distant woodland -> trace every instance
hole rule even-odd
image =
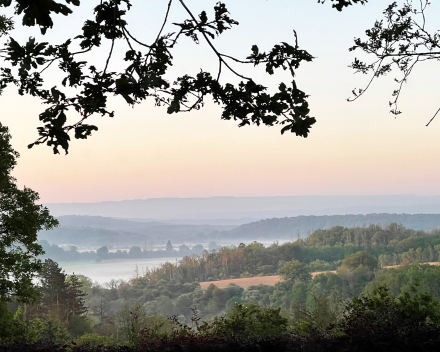
[[[88,247],[113,246],[142,246],[147,242],[156,245],[165,245],[169,239],[174,243],[192,243],[209,242],[212,234],[216,234],[233,229],[236,225],[196,225],[174,224],[155,222],[141,222],[94,216],[63,216],[59,218],[60,226],[50,231],[41,231],[38,235],[39,240],[45,240],[52,244],[70,244],[75,246]]]
[[[204,254],[205,248],[201,244],[197,244],[189,246],[184,244],[178,246],[174,246],[170,243],[163,249],[148,249],[152,247],[147,243],[142,246],[132,246],[128,249],[109,250],[109,247],[105,246],[100,247],[96,250],[78,251],[77,246],[68,246],[68,248],[64,248],[54,244],[50,244],[44,240],[38,241],[45,253],[41,258],[49,258],[58,261],[88,261],[92,260],[96,262],[100,262],[104,260],[119,259],[152,258],[165,258],[191,256]],[[212,251],[221,248],[214,240],[208,243],[208,250]]]
[[[397,223],[409,228],[417,230],[431,230],[440,226],[440,214],[374,214],[360,215],[351,214],[347,215],[315,216],[304,216],[277,218],[263,220],[242,225],[224,234],[228,237],[251,238],[257,238],[261,239],[268,238],[272,239],[296,237],[299,234],[304,237],[318,229],[328,229],[334,226],[353,227],[367,227],[371,224],[385,226],[391,223]]]
[[[239,226],[229,225],[185,225],[154,222],[141,222],[102,217],[88,216],[64,216],[59,218],[61,226],[49,231],[40,231],[39,239],[55,245],[66,244],[83,247],[120,246],[142,246],[146,243],[157,245],[165,245],[169,239],[173,243],[207,243],[211,241],[215,241],[221,244],[229,244],[244,241],[252,241],[257,240],[264,241],[289,240],[296,239],[298,235],[303,238],[319,229],[328,229],[334,226],[353,227],[367,227],[371,224],[385,226],[393,222],[412,229],[429,231],[440,226],[440,214],[419,214],[415,215],[403,214],[370,214],[366,215],[303,216],[267,219]]]
[[[0,321],[14,329],[13,337],[9,340],[6,332],[0,338],[4,341],[23,341],[30,343],[43,340],[60,345],[74,341],[75,346],[137,346],[142,340],[144,344],[191,336],[195,339],[226,339],[230,342],[232,337],[241,339],[264,338],[288,339],[292,343],[298,339],[323,339],[328,343],[346,336],[358,336],[363,331],[382,331],[368,339],[383,337],[383,328],[406,335],[408,326],[417,326],[423,331],[440,323],[440,267],[431,263],[440,261],[440,230],[428,232],[406,228],[396,222],[385,226],[374,225],[349,228],[341,226],[315,231],[305,238],[281,244],[275,243],[267,247],[257,241],[237,247],[221,247],[195,255],[185,256],[181,261],[164,263],[159,267],[142,274],[138,273],[129,281],[113,280],[105,285],[99,285],[83,275],[66,275],[55,261],[46,259],[39,277],[39,295],[31,305],[12,300],[8,304],[8,311]],[[272,286],[258,285],[244,289],[236,285],[221,289],[215,286],[215,280],[280,274],[284,280]],[[101,247],[98,255],[104,259],[111,253]],[[200,289],[200,281],[214,282],[205,290]],[[311,272],[324,272],[313,277]],[[192,331],[195,322],[198,327]]]

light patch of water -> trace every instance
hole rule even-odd
[[[138,269],[138,275],[141,276],[149,269],[157,268],[162,264],[168,262],[176,263],[183,258],[179,257],[180,258],[173,257],[171,258],[152,258],[124,259],[106,260],[98,263],[93,261],[82,261],[58,262],[61,268],[68,274],[80,274],[90,278],[94,282],[101,284],[109,283],[112,279],[119,280],[128,280],[136,277],[136,265]]]

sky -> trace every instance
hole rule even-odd
[[[380,18],[389,1],[379,1],[363,6],[354,6],[340,13],[331,8],[329,0],[323,5],[311,0],[227,0],[227,4],[233,18],[241,24],[214,41],[221,52],[244,58],[255,43],[264,51],[283,41],[294,43],[293,29],[297,30],[300,47],[311,53],[316,59],[298,68],[296,80],[299,88],[309,94],[311,113],[318,120],[307,139],[290,134],[280,135],[280,127],[238,127],[236,122],[220,120],[221,108],[208,101],[205,108],[191,113],[168,115],[163,108],[154,107],[154,102],[147,101],[132,108],[127,106],[122,99],[110,97],[110,106],[117,115],[113,118],[94,117],[90,120],[100,128],[89,140],[72,140],[68,155],[53,155],[52,150],[44,145],[28,150],[26,146],[37,138],[38,115],[44,108],[37,99],[19,96],[14,88],[8,88],[0,98],[2,108],[0,121],[11,129],[13,147],[22,155],[14,172],[20,186],[24,185],[38,191],[43,203],[85,202],[172,197],[332,195],[364,195],[399,194],[440,195],[440,150],[440,116],[429,127],[425,126],[439,107],[439,84],[440,72],[434,63],[417,66],[402,93],[400,109],[404,112],[396,118],[388,111],[396,73],[377,81],[361,99],[351,103],[346,101],[352,89],[364,85],[369,77],[353,73],[349,66],[356,54],[348,51],[355,37],[360,36]],[[129,29],[139,37],[151,42],[160,26],[167,2],[132,0],[133,7],[129,20]],[[200,69],[216,71],[216,58],[204,42],[197,46],[184,37],[175,53],[176,63],[171,72],[176,75],[184,73],[196,74]],[[45,40],[61,41],[78,32],[82,22],[89,16],[95,1],[86,1],[70,18],[56,17],[54,30],[47,34]],[[282,71],[269,78],[258,69],[234,67],[275,89],[280,80],[290,82],[290,76]],[[214,6],[215,0],[186,0],[187,5],[197,13]],[[438,29],[440,4],[435,3],[428,10],[428,23],[431,29]],[[34,29],[17,28],[12,36],[20,40],[37,35]],[[172,22],[184,20],[186,16],[177,2],[171,13]],[[107,48],[87,59],[102,66]],[[57,71],[48,71],[48,86],[56,84]],[[124,52],[126,47],[116,45],[115,56]],[[116,70],[120,62],[117,58],[110,63]],[[223,82],[233,77],[225,75]],[[76,118],[73,112],[68,118]]]

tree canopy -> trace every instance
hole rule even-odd
[[[38,42],[35,37],[30,37],[26,43],[21,43],[12,37],[13,27],[19,24],[4,16],[0,19],[0,34],[8,39],[0,54],[6,65],[0,68],[0,92],[9,85],[15,85],[21,95],[27,94],[39,98],[47,107],[39,116],[42,126],[38,128],[38,139],[28,147],[44,143],[53,148],[54,153],[59,153],[60,146],[67,154],[71,131],[77,139],[87,139],[98,127],[86,122],[91,115],[114,116],[114,112],[108,108],[108,97],[120,96],[131,106],[151,97],[157,106],[165,106],[169,114],[202,109],[208,96],[223,109],[221,119],[238,121],[240,126],[252,124],[281,125],[281,133],[289,131],[305,138],[316,120],[309,113],[308,95],[298,87],[295,81],[296,72],[302,63],[313,61],[313,56],[299,46],[297,34],[294,29],[294,43],[281,42],[268,49],[263,50],[257,45],[252,46],[247,57],[237,58],[218,50],[212,42],[216,37],[238,25],[237,21],[232,18],[225,3],[217,2],[212,10],[194,13],[184,0],[168,0],[162,26],[158,31],[154,41],[149,43],[131,34],[126,18],[133,5],[129,0],[109,0],[97,2],[91,17],[62,43]],[[66,4],[52,0],[0,0],[0,6],[9,7],[14,5],[15,21],[21,18],[21,26],[39,27],[42,35],[54,27],[53,15],[71,15],[76,7],[80,6],[80,0],[64,0]],[[171,77],[168,72],[174,61],[173,52],[186,36],[198,45],[201,40],[207,43],[218,60],[218,69],[215,73],[202,70],[196,74],[188,73],[178,77]],[[266,73],[272,75],[277,70],[285,70],[291,75],[287,82],[280,82],[276,90],[261,84],[237,70],[236,65],[264,66]],[[122,42],[126,49],[123,59],[126,65],[117,71],[110,70],[110,63],[115,53],[114,49],[117,42]],[[107,45],[110,49],[107,56],[98,66],[88,62],[85,55]],[[49,87],[46,78],[47,69],[56,64],[61,72],[59,84]],[[182,7],[188,15],[186,19],[170,24],[169,19],[170,10],[175,7]],[[331,0],[332,7],[339,11],[353,4],[365,4],[368,0]],[[66,115],[69,110],[77,111],[79,117],[75,123],[69,123]],[[240,81],[235,84],[223,78],[225,70]]]
[[[48,209],[35,203],[40,199],[37,193],[26,187],[22,190],[17,187],[16,182],[11,173],[15,166],[18,153],[13,150],[10,144],[10,135],[8,129],[0,123],[0,259],[0,302],[9,300],[13,294],[25,302],[35,294],[32,280],[36,272],[41,269],[41,261],[36,257],[43,253],[42,247],[37,243],[37,232],[42,229],[52,229],[59,222],[50,215]]]
[[[28,94],[38,98],[48,107],[38,115],[42,124],[38,129],[38,137],[29,147],[43,143],[53,148],[55,154],[62,148],[67,154],[72,131],[76,139],[87,139],[98,127],[87,122],[91,115],[114,116],[114,112],[108,106],[109,96],[120,96],[131,106],[150,98],[159,106],[164,106],[169,114],[200,110],[209,98],[222,107],[221,119],[238,121],[240,127],[251,124],[271,126],[280,125],[282,134],[288,131],[306,138],[316,120],[310,113],[307,93],[298,87],[295,80],[296,73],[302,63],[312,61],[314,56],[299,46],[297,33],[294,29],[294,43],[280,42],[268,50],[252,44],[247,57],[239,58],[218,50],[214,44],[214,39],[240,23],[231,17],[225,2],[217,2],[212,9],[195,13],[184,0],[168,0],[161,27],[157,29],[155,39],[149,42],[132,34],[127,19],[128,12],[136,7],[128,0],[110,0],[97,2],[90,17],[62,43],[39,42],[32,36],[24,44],[13,38],[14,26],[21,26],[38,27],[43,35],[54,27],[54,15],[70,16],[80,4],[80,0],[67,0],[58,2],[54,0],[0,0],[0,7],[14,7],[15,19],[0,16],[0,36],[7,38],[4,48],[0,50],[4,63],[0,70],[0,94],[8,85],[15,85],[21,95]],[[384,10],[384,19],[376,21],[373,27],[365,32],[367,39],[356,38],[350,51],[360,49],[374,60],[370,62],[356,58],[351,66],[355,71],[372,75],[366,87],[353,90],[352,101],[363,95],[375,78],[386,75],[394,69],[401,72],[390,104],[392,114],[400,114],[398,103],[403,86],[415,66],[424,61],[440,59],[439,32],[428,32],[425,13],[430,1],[425,0],[415,3],[408,1],[399,7],[395,1]],[[173,53],[186,36],[196,44],[206,42],[219,63],[216,72],[201,70],[196,74],[191,72],[175,77],[168,71],[176,63]],[[263,66],[268,75],[273,75],[276,70],[285,70],[290,76],[287,82],[279,82],[278,87],[267,87],[241,72],[239,68],[247,66]],[[339,11],[352,5],[367,4],[368,0],[331,0],[332,7]],[[88,54],[109,47],[107,57],[95,65],[87,59]],[[58,85],[49,86],[47,72],[50,66],[59,66]],[[176,7],[183,8],[187,17],[170,24],[170,11]],[[126,66],[111,71],[111,60],[122,60]],[[80,116],[73,123],[67,119],[67,111],[75,111]],[[115,45],[125,46],[123,57],[116,57]],[[239,81],[235,84],[230,75]]]
[[[430,4],[429,0],[421,0],[416,2],[406,1],[400,8],[396,2],[391,3],[383,12],[384,19],[376,22],[372,28],[365,31],[367,39],[355,38],[355,44],[350,51],[359,49],[374,59],[369,63],[356,58],[351,66],[355,71],[365,74],[370,74],[371,78],[366,87],[352,90],[354,96],[351,100],[355,100],[366,92],[375,79],[388,74],[394,69],[401,73],[395,80],[397,87],[392,93],[392,99],[389,103],[392,114],[397,115],[401,114],[398,105],[402,89],[412,71],[418,63],[440,59],[440,31],[429,32],[426,16],[426,9]],[[440,110],[439,108],[427,125],[433,120]]]

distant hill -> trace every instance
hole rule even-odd
[[[367,226],[371,224],[386,225],[392,222],[401,224],[407,228],[418,230],[431,230],[440,226],[440,214],[369,214],[365,215],[344,215],[322,216],[303,216],[284,218],[275,218],[257,221],[239,226],[223,234],[222,239],[228,239],[233,238],[247,240],[269,239],[271,240],[296,238],[298,232],[303,238],[317,229],[327,229],[334,226],[353,227],[358,227]]]
[[[45,240],[52,244],[70,244],[82,247],[93,247],[106,245],[121,246],[143,245],[147,241],[151,241],[156,245],[164,245],[168,239],[174,244],[187,243],[205,243],[213,240],[225,244],[237,244],[241,241],[296,239],[298,232],[302,238],[318,229],[327,229],[334,226],[353,227],[361,227],[376,224],[384,226],[392,222],[398,223],[415,230],[430,230],[440,226],[440,214],[369,214],[363,215],[302,216],[266,219],[238,226],[230,225],[190,225],[159,222],[145,222],[96,216],[62,216],[58,218],[61,226],[50,231],[40,231],[38,239]]]
[[[409,214],[428,213],[433,214],[440,213],[440,196],[390,195],[354,196],[291,196],[269,197],[219,197],[197,198],[164,198],[100,202],[96,203],[59,203],[45,204],[54,216],[73,215],[80,215],[99,216],[116,218],[159,219],[233,219],[248,218],[259,219],[288,217],[304,215],[333,215],[356,214],[385,213],[404,213]]]
[[[62,226],[89,227],[97,228],[110,229],[144,229],[150,227],[166,225],[165,226],[169,224],[156,221],[135,221],[127,219],[118,219],[109,217],[97,216],[87,216],[69,215],[56,217]]]
[[[65,215],[56,217],[60,222],[61,226],[65,226],[96,227],[110,229],[119,229],[142,228],[154,226],[179,225],[204,225],[227,226],[236,226],[255,221],[260,219],[251,218],[229,219],[168,219],[166,220],[131,218],[107,217],[101,216]]]
[[[157,222],[141,222],[97,216],[58,216],[60,226],[49,231],[40,231],[38,235],[38,240],[45,240],[52,244],[69,244],[81,247],[93,247],[106,245],[117,246],[131,246],[135,245],[140,246],[147,242],[152,242],[156,245],[165,245],[168,239],[173,243],[192,243],[209,242],[209,238],[213,238],[208,234],[228,231],[237,226],[233,225],[197,225],[175,224]]]

